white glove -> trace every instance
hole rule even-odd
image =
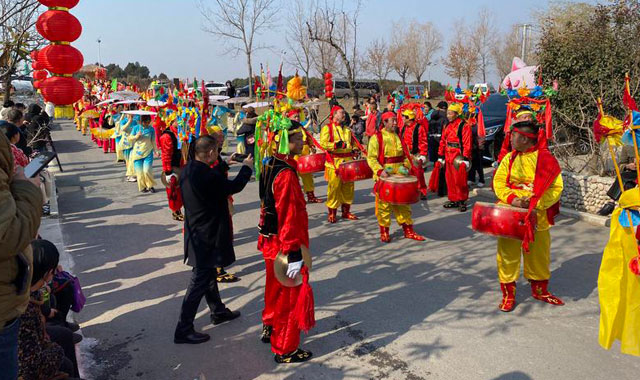
[[[294,279],[300,272],[302,267],[303,261],[299,261],[297,262],[289,263],[288,266],[286,276],[292,279]]]
[[[462,162],[465,166],[466,171],[470,171],[471,168],[470,163],[469,161],[463,160]]]
[[[446,164],[445,163],[445,160],[441,158],[440,158],[436,161],[439,163],[442,165]]]
[[[166,182],[170,184],[171,183],[171,179],[174,178],[175,178],[177,182],[178,178],[176,174],[174,173],[173,173],[169,175],[165,175]]]

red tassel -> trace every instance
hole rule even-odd
[[[437,192],[439,185],[441,166],[442,166],[440,162],[436,162],[436,163],[432,172],[430,178],[428,186],[428,190],[434,193]]]
[[[478,117],[478,134],[481,138],[485,138],[486,136],[486,132],[485,128],[484,117],[482,111],[483,110],[479,110]]]
[[[640,256],[636,256],[630,261],[629,266],[631,272],[638,276],[640,276],[640,264],[639,259],[640,261]]]
[[[302,266],[301,273],[303,280],[294,311],[294,320],[296,320],[299,328],[307,333],[312,328],[315,326],[314,303],[314,298],[312,289],[309,283],[309,271],[307,266]]]

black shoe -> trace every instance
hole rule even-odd
[[[270,343],[270,339],[272,334],[272,330],[273,330],[272,326],[264,325],[263,323],[262,333],[260,337],[260,340],[264,343]]]
[[[79,331],[80,327],[77,323],[71,322],[67,322],[66,321],[65,326],[73,332]]]
[[[211,320],[214,325],[217,325],[225,322],[230,321],[239,317],[241,313],[238,311],[231,311],[230,309],[226,308],[224,312],[211,314]]]
[[[459,213],[460,212],[466,212],[467,210],[467,206],[466,202],[460,202],[458,206]]]
[[[422,194],[420,196],[420,200],[423,200],[421,201],[427,200],[427,196]]]
[[[210,337],[208,334],[196,332],[197,331],[193,331],[185,336],[174,335],[174,344],[200,344],[209,341]]]
[[[79,334],[75,333],[72,333],[73,343],[76,344],[80,343],[83,339],[83,336]]]
[[[298,363],[307,361],[312,358],[312,354],[310,351],[306,351],[301,349],[297,349],[297,350],[290,354],[280,355],[276,354],[274,358],[276,362],[280,364],[283,363]]]
[[[607,202],[597,213],[597,214],[603,216],[607,216],[611,214],[614,211],[615,207],[615,203],[613,202]]]
[[[149,192],[153,193],[157,192],[156,191],[154,187],[150,187],[152,188],[149,188]]]
[[[143,193],[148,193],[149,191],[150,190],[146,188],[141,191]]]

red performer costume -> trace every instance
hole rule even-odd
[[[305,273],[306,267],[302,267],[302,246],[309,247],[308,220],[305,200],[296,171],[296,162],[293,151],[291,155],[277,154],[266,162],[260,178],[261,215],[259,225],[260,236],[258,242],[258,247],[262,252],[265,260],[266,270],[265,307],[262,314],[263,324],[263,331],[261,339],[265,343],[270,341],[277,363],[288,363],[306,361],[312,354],[299,348],[301,324],[296,306],[303,301],[298,297],[304,294],[304,284],[293,287],[283,286],[275,276],[274,265],[276,257],[280,252],[287,257],[289,268],[296,265],[298,271]],[[303,147],[300,135],[300,151]]]
[[[403,121],[403,125],[400,131],[400,136],[412,159],[418,169],[423,169],[426,165],[428,161],[428,133],[429,127],[428,120],[423,116],[421,110],[418,115],[413,109],[406,109],[402,111]],[[422,198],[426,199],[427,188],[424,176],[424,169],[419,172],[415,173],[419,181]]]
[[[172,215],[175,220],[183,221],[183,216],[181,210],[183,203],[179,186],[177,169],[181,168],[182,160],[181,153],[178,147],[177,132],[174,125],[164,130],[159,138],[160,142],[162,167],[165,178],[168,185],[166,189],[169,207],[172,212]]]
[[[467,182],[467,171],[470,167],[470,161],[472,146],[472,131],[470,125],[461,118],[462,110],[462,103],[453,103],[448,107],[447,116],[449,119],[449,123],[442,132],[438,154],[440,163],[445,165],[445,174],[448,191],[449,202],[445,203],[444,208],[451,208],[458,207],[461,212],[467,211],[466,201],[468,200],[469,192]],[[454,162],[458,155],[462,157],[459,167],[455,169]]]

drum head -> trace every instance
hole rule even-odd
[[[283,286],[288,287],[294,287],[298,286],[302,284],[302,277],[300,274],[293,279],[289,278],[286,274],[288,266],[287,256],[282,254],[282,252],[279,252],[274,261],[274,273],[277,279]],[[301,246],[302,256],[304,263],[308,268],[310,272],[312,268],[312,259],[311,254],[308,247],[304,246]]]
[[[418,182],[417,177],[409,175],[407,176],[400,175],[394,174],[389,177],[383,178],[382,179],[382,180],[394,183],[409,183]]]

